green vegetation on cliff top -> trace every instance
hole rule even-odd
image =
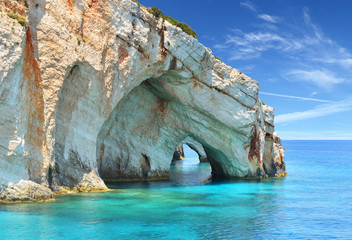
[[[19,22],[22,26],[26,26],[27,24],[26,20],[16,14],[9,13],[7,14],[8,16],[9,17],[18,21],[18,24]]]
[[[154,6],[148,10],[157,18],[157,19],[161,17],[163,20],[167,21],[172,24],[180,28],[186,33],[191,36],[197,39],[197,35],[195,31],[193,29],[192,30],[188,24],[181,22],[180,22],[169,16],[162,14],[162,11],[155,6]]]
[[[181,22],[180,22],[169,16],[163,14],[162,11],[155,6],[152,7],[147,10],[151,13],[158,19],[161,17],[164,21],[168,21],[170,23],[180,28],[186,33],[191,36],[197,39],[197,35],[196,33],[193,29],[192,30],[188,24]],[[139,0],[131,0],[140,6],[142,5],[137,1]]]

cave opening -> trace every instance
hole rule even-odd
[[[208,162],[207,149],[211,149],[206,142],[207,128],[203,123],[199,123],[199,119],[204,117],[204,113],[199,113],[192,107],[181,102],[180,96],[176,94],[189,94],[188,92],[182,93],[177,92],[183,84],[190,84],[193,89],[193,81],[183,82],[188,80],[178,78],[172,75],[166,75],[156,79],[152,78],[144,81],[130,92],[122,99],[102,126],[97,139],[97,162],[98,172],[100,176],[105,182],[138,181],[170,179],[170,166],[177,146],[184,143],[188,151],[194,151],[199,162]],[[203,173],[210,175],[211,170],[217,160],[216,156],[203,168]]]
[[[211,181],[211,166],[209,162],[204,160],[204,155],[199,154],[199,150],[194,148],[194,145],[190,145],[182,143],[176,148],[173,159],[170,165],[170,182],[175,185],[201,185],[210,181]]]
[[[173,161],[177,160],[181,160],[185,159],[185,149],[192,154],[192,159],[193,157],[194,159],[193,154],[196,154],[200,163],[205,162],[209,162],[204,148],[203,145],[198,142],[191,137],[189,136],[187,136],[176,148],[172,159]]]

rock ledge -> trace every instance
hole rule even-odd
[[[54,200],[54,196],[51,190],[51,189],[28,180],[21,180],[18,184],[10,183],[8,184],[7,188],[0,190],[0,203],[9,203],[24,202],[45,201]]]

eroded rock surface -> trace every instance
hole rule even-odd
[[[212,167],[212,174],[224,177],[260,177],[285,175],[284,150],[274,134],[274,110],[262,104],[258,97],[259,86],[257,82],[216,59],[207,48],[175,26],[154,17],[146,9],[129,0],[92,1],[42,0],[0,2],[0,97],[0,188],[7,189],[9,182],[19,183],[24,179],[54,190],[73,189],[79,191],[106,190],[103,179],[142,178],[168,177],[170,164],[175,148],[189,136],[205,150],[198,155],[206,156]],[[24,27],[6,14],[15,11],[28,21],[29,26]]]
[[[51,200],[54,198],[52,191],[48,188],[42,185],[32,182],[34,181],[25,180],[21,180],[18,184],[14,184],[10,182],[6,188],[1,190],[0,191],[0,203],[3,202],[7,203],[16,202],[40,201],[44,201]]]

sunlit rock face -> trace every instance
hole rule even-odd
[[[65,189],[80,191],[105,190],[106,186],[103,180],[127,178],[144,179],[168,177],[170,163],[176,147],[187,139],[193,139],[205,152],[196,151],[210,162],[213,175],[224,177],[259,177],[285,175],[284,150],[274,133],[273,109],[262,104],[258,97],[259,86],[257,82],[213,57],[211,51],[170,23],[155,19],[146,9],[129,0],[92,1],[38,0],[29,2],[27,7],[24,0],[11,4],[1,1],[0,22],[0,91],[0,188],[6,188],[25,180],[59,191]],[[15,10],[27,20],[30,27],[24,27],[6,14]]]

